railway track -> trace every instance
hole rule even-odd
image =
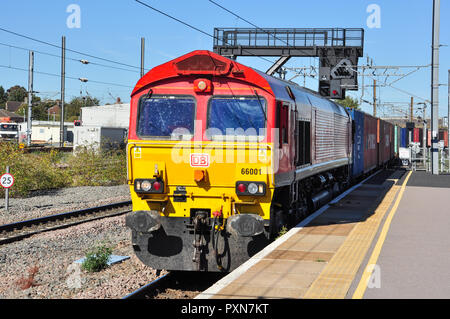
[[[123,299],[146,299],[150,296],[154,296],[158,294],[159,287],[160,288],[164,288],[168,283],[172,273],[168,273],[158,278],[146,285],[127,295],[122,298]]]
[[[0,245],[18,241],[39,233],[61,229],[96,220],[125,214],[131,210],[131,201],[125,201],[116,203],[63,213],[48,216],[24,221],[17,222],[0,226]]]
[[[228,273],[215,273],[176,271],[172,271],[156,279],[148,284],[125,296],[121,299],[192,299],[197,295],[211,286],[226,275]]]

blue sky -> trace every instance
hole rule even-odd
[[[12,31],[58,45],[63,35],[67,38],[67,48],[134,66],[140,65],[140,37],[146,37],[146,70],[196,49],[212,50],[213,38],[187,27],[139,4],[133,0],[108,1],[104,0],[17,0],[13,1],[2,1],[0,13],[0,27]],[[432,0],[348,0],[344,1],[328,0],[315,1],[285,0],[272,1],[266,0],[214,0],[218,3],[262,28],[353,27],[365,29],[365,43],[364,54],[372,58],[375,65],[427,65],[431,63],[431,36]],[[66,100],[88,93],[106,103],[119,96],[123,101],[129,101],[129,95],[139,76],[139,70],[67,52],[67,57],[125,68],[132,71],[107,68],[95,65],[83,65],[79,62],[67,60],[66,74],[77,79],[81,77],[89,79],[89,83],[83,84],[78,80],[66,79]],[[150,5],[211,34],[215,27],[252,27],[245,22],[224,11],[206,0],[185,1],[181,0],[142,0]],[[28,69],[28,52],[8,46],[16,46],[59,55],[59,49],[0,31],[0,66],[0,83],[5,89],[17,84],[27,87],[27,72],[6,67]],[[377,93],[381,102],[395,102],[396,107],[406,110],[411,96],[399,90],[414,94],[416,103],[430,98],[431,69],[427,67],[393,84],[398,90],[383,86]],[[44,98],[58,98],[60,89],[59,77],[35,73],[34,88]],[[35,71],[56,74],[60,73],[60,58],[35,53]],[[450,45],[450,1],[441,1],[441,44]],[[440,51],[440,83],[447,84],[448,70],[450,66],[450,46],[443,46]],[[381,28],[369,28],[366,21],[371,13],[366,10],[371,3],[380,6]],[[71,3],[80,6],[80,28],[68,28],[67,20],[71,13],[66,10]],[[254,57],[250,58],[238,58],[238,61],[264,71],[270,66],[268,62]],[[317,65],[317,58],[292,58],[286,66],[293,67]],[[447,112],[447,87],[443,85],[440,89],[440,114],[444,116]],[[306,87],[317,90],[317,79],[306,80]],[[366,88],[363,99],[372,100],[372,88]],[[348,95],[361,98],[361,91],[351,91]],[[363,109],[371,114],[373,108],[365,103]],[[387,107],[379,110],[380,114],[390,113]],[[405,74],[414,69],[403,69],[398,72]],[[366,64],[365,57],[358,63]],[[93,81],[105,82],[109,84],[94,83]],[[287,79],[294,75],[288,72]],[[303,77],[297,80],[303,84]]]

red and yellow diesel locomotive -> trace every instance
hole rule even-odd
[[[352,116],[346,109],[296,84],[275,78],[209,51],[195,51],[154,68],[139,80],[131,96],[131,111],[128,144],[128,177],[134,210],[126,216],[126,225],[132,229],[132,243],[136,254],[142,262],[156,269],[206,271],[231,271],[260,250],[285,227],[293,226],[303,217],[328,201],[348,185],[352,177]]]

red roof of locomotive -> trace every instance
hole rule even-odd
[[[271,94],[274,94],[266,78],[262,77],[258,72],[251,68],[207,50],[196,50],[173,60],[153,68],[138,81],[131,95],[132,96],[150,84],[163,80],[184,75],[194,75],[203,76],[207,75],[216,76],[227,76],[243,80],[259,87],[267,91]]]

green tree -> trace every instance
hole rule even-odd
[[[5,108],[6,100],[7,102],[7,97],[8,97],[6,92],[4,88],[1,85],[0,87],[0,108]]]
[[[27,95],[28,94],[26,89],[24,87],[17,85],[16,85],[7,90],[8,97],[7,100],[10,101],[24,102]]]
[[[96,106],[99,105],[100,101],[96,98],[94,98],[89,96],[87,97],[76,97],[71,100],[65,107],[65,119],[71,121],[76,119],[80,116],[82,107]]]
[[[345,107],[359,110],[360,109],[360,105],[357,99],[353,98],[349,96],[346,96],[346,98],[342,100],[333,100],[337,103]]]
[[[58,102],[53,100],[48,100],[40,101],[40,98],[38,97],[33,96],[32,116],[33,120],[47,121],[48,119],[48,109],[52,107],[57,104],[58,104]],[[23,116],[27,114],[28,105],[24,102],[19,108],[16,113]]]

